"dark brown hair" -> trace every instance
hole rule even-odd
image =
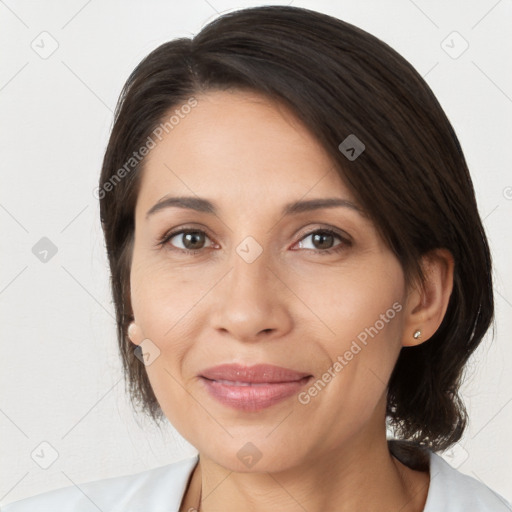
[[[126,81],[117,105],[114,124],[104,158],[99,185],[100,211],[110,266],[120,351],[132,402],[157,421],[164,418],[142,363],[134,356],[134,346],[126,335],[132,316],[129,279],[134,232],[134,211],[144,159],[132,160],[133,153],[146,144],[154,130],[178,107],[198,94],[218,89],[253,90],[289,106],[337,163],[337,172],[367,212],[386,243],[400,261],[407,283],[424,280],[419,258],[434,248],[448,248],[455,260],[454,285],[445,317],[435,335],[416,347],[402,347],[388,386],[387,417],[399,437],[434,450],[443,450],[461,438],[467,420],[465,408],[458,394],[464,366],[492,323],[494,311],[490,252],[477,207],[472,182],[461,147],[448,119],[427,83],[403,57],[376,37],[344,21],[311,10],[287,6],[264,6],[235,11],[218,17],[192,38],[179,38],[161,45],[144,58]],[[337,147],[351,133],[365,144],[365,151],[352,162]]]

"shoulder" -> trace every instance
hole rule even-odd
[[[430,486],[424,512],[465,512],[469,510],[473,512],[512,512],[512,506],[504,498],[481,482],[474,478],[458,471],[449,464],[440,456],[434,452],[430,452]]]
[[[190,475],[198,460],[197,455],[174,463],[138,473],[124,476],[109,478],[71,486],[47,492],[6,505],[1,508],[2,512],[96,512],[100,510],[107,512],[133,512],[142,510],[146,512],[161,511],[165,507],[169,510],[178,509]]]

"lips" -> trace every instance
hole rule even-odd
[[[273,365],[262,364],[249,367],[236,364],[226,364],[206,369],[200,376],[208,393],[212,397],[225,406],[245,412],[251,412],[258,411],[278,403],[298,393],[313,375]]]
[[[221,381],[228,381],[232,383],[250,384],[265,383],[274,383],[298,381],[306,377],[310,376],[310,374],[272,365],[262,364],[251,366],[245,366],[237,364],[224,364],[207,369],[202,372],[201,376],[210,380]]]

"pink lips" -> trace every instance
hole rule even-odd
[[[311,378],[311,374],[296,371],[273,365],[261,364],[248,367],[237,364],[225,364],[204,370],[200,375],[209,393],[220,402],[233,408],[245,411],[257,411],[277,403],[297,393]]]

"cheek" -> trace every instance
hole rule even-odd
[[[162,409],[169,420],[178,426],[182,417],[186,415],[187,404],[191,401],[187,390],[190,382],[184,382],[182,372],[187,356],[199,335],[201,326],[196,317],[199,304],[218,279],[204,272],[199,275],[197,271],[171,266],[162,258],[138,257],[135,251],[131,272],[131,297],[134,316],[144,338],[150,340],[156,345],[159,355],[145,369],[156,397]]]
[[[325,267],[314,275],[297,272],[290,278],[297,296],[301,298],[317,320],[318,325],[325,329],[325,339],[330,351],[346,347],[344,341],[355,339],[360,335],[360,340],[364,341],[365,333],[369,337],[368,329],[376,335],[375,329],[384,337],[394,337],[400,329],[401,315],[404,287],[403,273],[399,264],[394,258],[386,254],[377,257],[361,259],[360,263],[332,268]]]
[[[327,355],[330,363],[325,369],[312,392],[311,404],[318,414],[325,404],[333,409],[325,415],[335,416],[344,415],[356,424],[371,414],[385,390],[401,347],[401,334],[403,326],[403,302],[404,285],[401,267],[392,260],[384,260],[381,265],[377,264],[321,280],[315,286],[308,280],[297,281],[302,283],[296,294],[307,297],[307,305],[321,320],[322,335],[318,348]]]
[[[189,348],[190,333],[185,333],[186,329],[191,327],[190,320],[191,309],[196,301],[198,291],[182,274],[170,273],[159,262],[152,264],[146,260],[139,264],[135,258],[131,273],[131,297],[133,310],[137,325],[141,329],[143,337],[154,343],[158,355],[145,369],[153,391],[161,408],[168,419],[175,427],[181,428],[181,421],[187,417],[186,409],[190,399],[183,387],[181,367]]]
[[[209,275],[203,270],[185,268],[176,264],[172,265],[161,256],[139,256],[135,253],[130,277],[132,306],[137,323],[143,331],[146,337],[158,339],[162,343],[167,343],[167,340],[175,340],[174,331],[182,329],[182,323],[189,319],[194,308],[215,282],[214,276]]]

